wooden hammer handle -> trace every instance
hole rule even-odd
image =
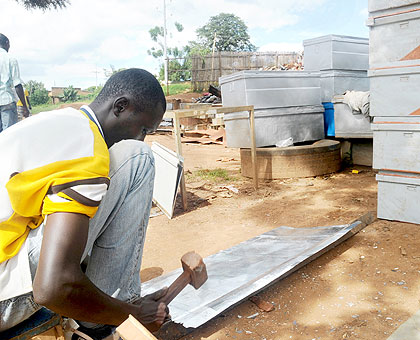
[[[169,286],[169,287],[166,295],[159,299],[159,302],[163,302],[167,305],[188,285],[191,281],[191,277],[189,273],[185,271]]]

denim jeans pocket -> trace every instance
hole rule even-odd
[[[26,294],[22,295],[0,302],[0,331],[8,329],[27,319],[42,307],[34,301],[32,292]]]

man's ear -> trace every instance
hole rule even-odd
[[[128,108],[129,104],[129,100],[125,97],[120,97],[116,99],[113,104],[113,111],[114,115],[118,117],[120,114],[120,113],[124,111]]]

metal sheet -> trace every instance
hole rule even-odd
[[[418,4],[418,0],[369,0],[368,3],[368,8],[369,12],[376,12],[380,11],[391,10],[391,9],[396,12],[401,12],[407,10],[407,6],[414,5]],[[377,13],[375,13],[375,15],[380,15]]]
[[[302,71],[242,71],[226,76],[220,77],[219,81],[221,85],[222,99],[224,106],[230,106],[253,105],[255,109],[268,109],[294,106],[315,105],[321,105],[321,98],[319,73]]]
[[[420,28],[420,4],[417,2],[415,10],[413,8],[411,11],[400,8],[394,9],[394,13],[381,16],[373,17],[368,20],[368,24],[370,27],[370,37],[369,56],[370,68],[376,68],[380,64],[388,62],[394,62],[407,59],[418,59],[418,51],[416,56],[414,51],[420,47],[420,38],[419,34]],[[415,54],[410,56],[411,53]]]
[[[153,193],[153,200],[156,204],[165,214],[168,218],[172,218],[177,193],[183,170],[183,158],[171,150],[156,142],[153,142],[151,147],[155,161],[155,177]]]
[[[343,102],[343,96],[337,96],[333,98],[334,108],[334,114],[335,132],[335,136],[339,138],[372,138],[373,134],[371,130],[371,124],[368,118],[367,118],[362,114],[357,114],[353,113],[351,108]]]
[[[378,184],[378,210],[377,214],[379,218],[420,224],[420,210],[418,207],[418,203],[420,199],[420,175],[411,173],[387,171],[381,171],[376,177]]]
[[[369,79],[367,76],[367,71],[349,71],[331,70],[326,71],[321,71],[321,96],[322,102],[331,102],[334,96],[344,94],[346,90],[365,91],[369,91]]]
[[[308,106],[260,110],[255,110],[255,135],[257,147],[271,146],[291,137],[294,143],[319,140],[324,138],[324,125],[323,106]],[[247,114],[239,113],[232,113],[224,116],[224,120],[226,131],[226,141],[228,147],[232,147],[247,148],[251,147],[251,143],[249,125]]]
[[[329,35],[303,41],[304,49],[304,67],[306,71],[311,71],[330,70],[334,69],[339,70],[367,70],[369,66],[369,40],[365,38],[335,35]]]
[[[386,68],[369,71],[370,83],[370,115],[382,117],[387,116],[393,117],[398,116],[418,115],[420,111],[420,104],[418,98],[420,91],[420,66],[418,66],[418,61],[405,61],[407,62],[389,63]]]
[[[182,324],[187,328],[195,328],[203,324],[228,308],[240,302],[278,280],[288,275],[353,235],[374,219],[371,213],[362,219],[351,224],[326,227],[306,228],[300,228],[280,227],[204,259],[207,269],[209,279],[200,289],[196,290],[191,286],[186,287],[169,306],[173,322]],[[144,295],[171,284],[180,273],[181,268],[161,277],[156,278],[147,282],[142,285],[142,294]]]
[[[417,156],[420,143],[420,116],[412,116],[410,117],[400,117],[397,119],[394,117],[375,117],[375,122],[372,126],[374,137],[373,149],[374,153],[373,167],[376,169],[388,169],[406,172],[418,172],[420,168],[420,160]]]

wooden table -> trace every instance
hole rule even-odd
[[[176,151],[178,155],[183,156],[181,138],[181,129],[180,120],[181,118],[209,116],[221,113],[226,114],[238,112],[248,111],[249,114],[248,119],[249,119],[251,143],[251,155],[253,170],[253,183],[256,190],[258,187],[258,180],[257,163],[256,152],[255,131],[254,108],[251,104],[251,106],[234,106],[230,107],[222,106],[206,106],[188,109],[170,110],[165,112],[164,118],[173,119],[173,122],[175,133]],[[180,185],[183,207],[185,211],[187,208],[187,203],[185,179],[184,172],[182,174]]]

